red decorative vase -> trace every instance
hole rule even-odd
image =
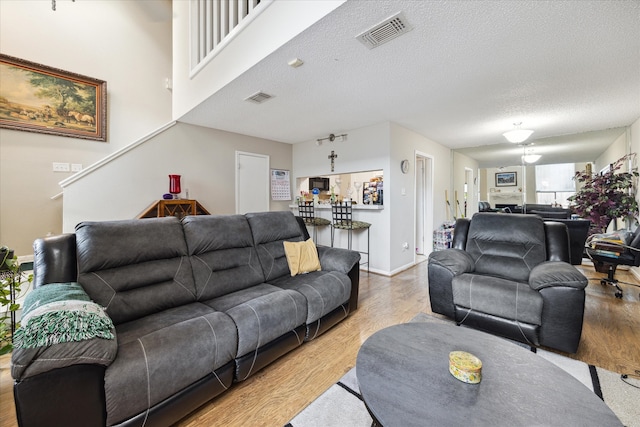
[[[180,181],[181,175],[169,175],[169,193],[170,193],[174,196],[174,200],[178,198],[178,195],[181,191],[181,185]]]

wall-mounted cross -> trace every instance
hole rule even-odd
[[[328,157],[331,161],[331,172],[334,172],[334,162],[338,155],[334,153],[333,149]]]

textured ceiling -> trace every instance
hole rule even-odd
[[[521,149],[505,142],[502,133],[513,128],[513,122],[522,122],[522,127],[535,130],[532,149],[544,156],[539,163],[554,163],[566,158],[571,161],[592,161],[632,123],[640,117],[640,1],[408,1],[350,0],[259,63],[180,119],[186,122],[289,143],[306,141],[386,121],[395,122],[432,140],[478,159],[483,167],[519,164]],[[371,51],[355,39],[358,34],[401,10],[413,29],[409,32]],[[258,90],[271,94],[275,97],[259,106],[242,100]],[[297,56],[305,64],[295,70],[286,63]]]

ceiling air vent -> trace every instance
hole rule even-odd
[[[250,101],[259,104],[264,102],[272,98],[273,96],[263,92],[258,92],[254,94],[246,98],[245,97],[245,101]]]
[[[406,19],[403,14],[399,12],[368,30],[362,33],[356,37],[358,40],[370,49],[377,47],[411,30],[413,27],[407,23]]]

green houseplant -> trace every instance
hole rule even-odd
[[[33,274],[26,275],[21,269],[14,251],[4,246],[0,247],[0,305],[1,309],[0,316],[0,355],[8,353],[13,349],[13,345],[12,340],[14,331],[17,326],[15,319],[15,313],[21,306],[15,301],[22,291],[22,285],[26,283],[30,284],[33,280]]]
[[[593,173],[589,170],[580,171],[576,172],[574,179],[582,184],[582,188],[572,196],[568,198],[576,214],[583,218],[590,219],[592,223],[592,233],[605,233],[607,228],[611,221],[620,218],[624,218],[635,222],[638,217],[638,204],[635,197],[635,192],[636,181],[639,174],[635,169],[628,172],[620,171],[626,163],[635,161],[635,153],[630,153],[612,163],[607,171],[602,173]]]

